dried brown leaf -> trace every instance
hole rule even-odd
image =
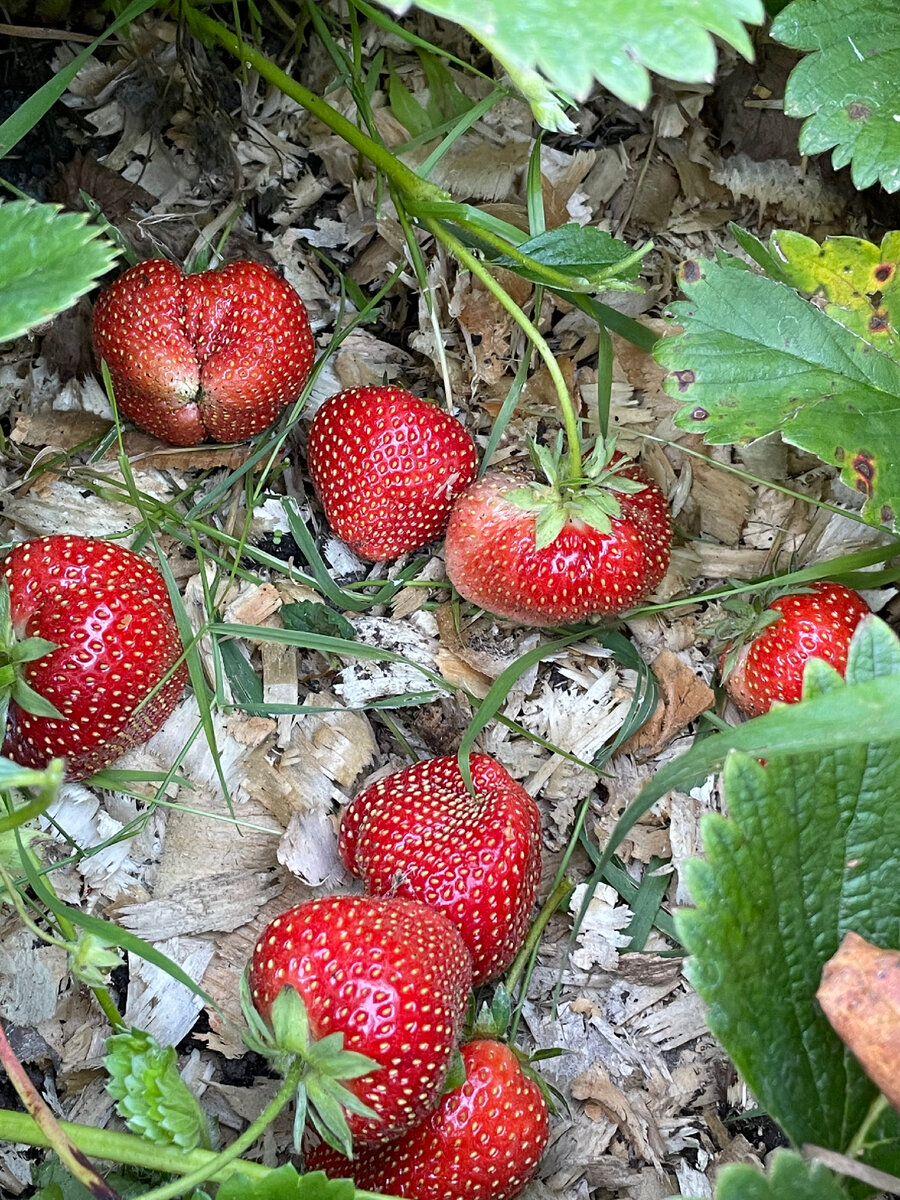
[[[664,648],[650,665],[660,685],[660,698],[655,711],[648,722],[622,746],[623,751],[635,755],[642,761],[658,753],[703,712],[713,707],[715,700],[714,692],[672,651]]]
[[[846,934],[836,954],[825,964],[817,998],[834,1030],[857,1058],[865,1071],[893,1105],[900,1111],[900,951],[878,948],[852,931]]]

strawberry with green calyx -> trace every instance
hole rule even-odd
[[[462,493],[453,506],[445,538],[445,558],[448,577],[460,595],[496,615],[527,625],[544,626],[571,623],[592,617],[617,615],[632,608],[660,583],[669,565],[672,533],[671,520],[663,493],[636,464],[614,449],[614,441],[600,438],[583,462],[578,478],[566,478],[563,463],[571,468],[570,456],[564,460],[560,435],[555,451],[537,445],[531,450],[535,465],[548,482],[526,482],[506,472],[490,472]]]
[[[493,1039],[481,1038],[465,1043],[461,1048],[466,1080],[443,1095],[437,1108],[418,1126],[388,1146],[362,1149],[352,1162],[323,1143],[305,1156],[309,1171],[322,1170],[330,1178],[352,1178],[357,1187],[417,1200],[514,1200],[533,1178],[549,1137],[549,1110],[537,1080],[511,1047]]]
[[[349,388],[328,398],[317,412],[310,429],[306,459],[310,478],[331,529],[363,559],[374,561],[391,559],[429,544],[444,530],[454,498],[476,477],[476,444],[459,420],[436,406],[397,386]]]
[[[306,307],[293,287],[272,268],[250,260],[236,260],[216,269],[186,275],[174,262],[151,259],[129,269],[100,294],[93,313],[93,341],[97,359],[107,361],[117,404],[124,415],[147,431],[175,445],[191,446],[210,439],[222,442],[244,440],[270,427],[285,406],[297,399],[312,370],[315,348]]]
[[[43,767],[53,758],[65,758],[68,780],[90,776],[156,732],[174,709],[187,678],[183,649],[165,582],[153,564],[117,543],[68,535],[53,535],[18,544],[0,564],[8,598],[0,600],[0,703],[5,707],[6,727],[3,754],[24,766]]]
[[[291,985],[283,987],[271,1005],[268,1024],[255,1009],[246,970],[241,981],[242,1006],[249,1031],[243,1035],[249,1049],[271,1060],[276,1071],[286,1077],[294,1066],[299,1065],[300,1069],[296,1090],[293,1135],[294,1143],[299,1152],[307,1123],[329,1144],[348,1154],[352,1153],[352,1137],[346,1113],[375,1123],[378,1119],[376,1111],[362,1101],[347,1084],[378,1071],[379,1063],[363,1054],[344,1048],[344,1033],[330,1033],[317,1041],[311,1039],[307,1006]]]
[[[728,643],[720,658],[719,671],[727,693],[744,714],[752,717],[766,713],[774,702],[794,703],[801,699],[804,667],[811,658],[823,659],[844,675],[851,640],[858,623],[871,611],[863,598],[849,587],[832,582],[818,582],[800,587],[795,586],[756,594],[749,602],[736,597],[722,603],[728,615],[713,628],[717,643]]]
[[[478,986],[503,972],[514,959],[527,935],[541,869],[541,821],[536,803],[496,760],[481,753],[470,758],[473,789],[470,793],[454,754],[420,762],[384,777],[364,788],[343,812],[339,832],[339,854],[345,866],[364,881],[368,894],[405,896],[423,901],[445,914],[460,930],[473,959],[473,986]]]
[[[415,900],[344,895],[320,897],[287,910],[268,925],[256,944],[248,975],[248,997],[259,1018],[248,1017],[255,1037],[252,1047],[283,1063],[301,1057],[303,1068],[298,1108],[308,1109],[309,1122],[325,1141],[348,1150],[350,1137],[355,1146],[397,1138],[421,1121],[436,1105],[447,1077],[464,1019],[471,982],[471,959],[457,929],[436,910]],[[274,1003],[285,990],[294,991],[303,1005],[279,1019]],[[346,1060],[333,1055],[354,1052],[350,1075],[345,1072]],[[261,1022],[268,1023],[274,1035],[260,1033]]]

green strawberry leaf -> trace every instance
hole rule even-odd
[[[60,206],[19,201],[0,204],[0,295],[4,296],[0,310],[0,343],[13,339],[71,306],[79,297],[89,291],[116,260],[118,252],[97,227],[88,223],[85,214],[62,212]]]
[[[748,1164],[727,1164],[717,1173],[715,1200],[846,1200],[846,1193],[834,1176],[823,1165],[808,1162],[792,1150],[780,1149],[775,1151],[767,1174]]]
[[[844,1153],[864,1123],[878,1092],[829,1025],[815,999],[823,967],[849,929],[887,948],[897,944],[900,896],[896,886],[897,847],[900,842],[900,725],[888,734],[860,744],[837,746],[827,740],[803,753],[767,753],[765,767],[748,754],[732,753],[725,762],[724,789],[730,817],[705,817],[702,829],[706,859],[689,863],[688,882],[696,907],[678,913],[675,926],[689,954],[688,975],[708,1006],[708,1022],[759,1101],[796,1145],[812,1142]],[[814,659],[805,673],[803,702],[785,707],[802,717],[827,701],[839,702],[854,691],[900,680],[900,642],[883,622],[870,618],[861,623],[852,642],[845,683],[833,669]],[[875,1120],[865,1139],[861,1160],[895,1175],[900,1167],[900,1114],[890,1109]]]
[[[33,1177],[37,1190],[32,1195],[32,1200],[96,1200],[96,1194],[88,1189],[82,1182],[74,1177],[55,1155],[51,1155],[33,1169]],[[121,1200],[129,1200],[146,1194],[149,1185],[169,1177],[151,1175],[147,1171],[132,1167],[120,1167],[104,1173],[104,1179],[107,1184]]]
[[[300,1176],[291,1164],[287,1164],[258,1179],[250,1179],[239,1172],[232,1174],[218,1186],[217,1200],[354,1200],[357,1191],[350,1180],[330,1180],[320,1171]]]
[[[668,0],[566,0],[492,0],[417,0],[417,7],[463,26],[499,60],[532,106],[537,120],[547,128],[575,132],[559,98],[584,100],[597,80],[630,106],[643,107],[649,101],[651,90],[649,71],[684,82],[712,81],[718,61],[714,37],[719,37],[749,59],[754,55],[745,24],[759,24],[764,18],[763,0],[697,0],[675,6]],[[409,0],[380,0],[393,13],[403,14],[412,6]]]
[[[290,629],[339,637],[353,641],[356,637],[355,627],[340,613],[320,602],[307,600],[288,603],[282,606],[279,612],[285,626]]]
[[[772,256],[779,256],[779,281],[750,271],[743,262],[723,254],[717,262],[701,260],[681,264],[681,283],[688,300],[672,306],[673,315],[684,327],[684,333],[657,342],[656,358],[669,372],[665,390],[685,402],[675,423],[715,444],[744,443],[778,430],[788,442],[840,468],[843,481],[865,497],[863,515],[868,522],[900,529],[900,461],[895,454],[897,397],[900,393],[900,359],[894,322],[897,311],[893,263],[881,256],[898,250],[898,234],[888,235],[881,247],[850,238],[828,239],[822,246],[801,235],[778,232],[771,237]],[[815,304],[804,299],[795,288],[815,296]],[[745,234],[745,248],[753,245]]]
[[[784,110],[789,117],[807,118],[800,132],[799,147],[803,154],[814,155],[833,148],[832,161],[835,169],[851,164],[851,179],[858,190],[879,182],[888,193],[900,190],[900,126],[895,115],[900,111],[900,10],[894,0],[795,0],[780,13],[771,30],[772,37],[790,47],[810,53],[792,70],[785,89]]]
[[[519,242],[517,250],[546,266],[553,267],[572,278],[572,291],[621,290],[640,290],[628,281],[638,276],[641,258],[652,248],[649,243],[638,252],[626,243],[595,227],[569,223]],[[542,276],[512,256],[501,255],[493,261],[498,265],[513,269],[524,278],[544,283]]]
[[[107,1054],[103,1061],[109,1075],[106,1088],[116,1102],[117,1111],[132,1132],[161,1145],[174,1145],[189,1151],[200,1145],[210,1148],[209,1130],[203,1110],[178,1073],[175,1047],[161,1047],[152,1035],[135,1029],[126,1033],[116,1034],[107,1039]]]

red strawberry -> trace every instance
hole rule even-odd
[[[533,1176],[548,1140],[549,1122],[547,1107],[537,1082],[525,1075],[514,1052],[503,1043],[486,1039],[469,1042],[461,1048],[467,1076],[463,1085],[444,1094],[437,1109],[418,1127],[386,1147],[366,1148],[351,1162],[323,1142],[306,1156],[308,1171],[322,1170],[330,1178],[352,1178],[358,1188],[418,1200],[510,1200],[519,1195]]]
[[[446,572],[459,594],[497,616],[528,625],[547,626],[618,614],[636,605],[661,581],[669,564],[672,526],[663,494],[641,469],[611,450],[611,445],[600,442],[584,464],[585,478],[571,483],[558,479],[559,461],[543,448],[537,450],[539,462],[548,477],[549,484],[527,483],[509,474],[493,471],[466,490],[454,504],[445,538]]]
[[[763,608],[741,603],[727,606],[743,627],[743,637],[721,655],[720,668],[727,693],[746,715],[755,716],[767,712],[775,700],[793,704],[801,699],[803,670],[810,658],[823,659],[843,674],[846,668],[850,641],[859,621],[871,611],[859,593],[837,583],[821,582],[808,585],[803,591],[780,595]]]
[[[310,430],[307,455],[309,475],[331,528],[363,558],[375,561],[390,559],[428,544],[444,530],[453,500],[474,479],[476,467],[475,445],[462,424],[448,413],[398,387],[356,387],[331,396],[317,412]]]
[[[344,1033],[344,1048],[380,1062],[382,1068],[350,1081],[347,1088],[378,1114],[378,1120],[351,1113],[347,1121],[356,1144],[386,1141],[399,1136],[421,1121],[437,1104],[461,1030],[471,984],[471,959],[456,928],[438,912],[417,901],[344,895],[323,897],[295,906],[269,924],[255,946],[248,980],[253,1004],[263,1018],[269,1020],[273,1001],[284,986],[292,985],[306,1005],[310,1037],[318,1041],[333,1033]]]
[[[172,711],[187,679],[184,663],[176,669],[147,703],[142,703],[184,653],[165,584],[155,566],[120,545],[93,539],[59,534],[19,544],[2,562],[3,577],[9,589],[9,612],[0,623],[0,654],[9,702],[3,753],[24,766],[43,767],[52,757],[66,757],[66,777],[77,780],[95,773],[130,748],[150,738]],[[40,697],[58,710],[57,716],[41,715]],[[23,639],[45,639],[32,644]]]
[[[503,972],[511,963],[526,937],[541,869],[540,816],[534,801],[499,763],[481,753],[470,758],[475,795],[469,793],[454,755],[424,761],[381,779],[359,793],[344,812],[339,833],[339,855],[349,870],[363,879],[369,894],[406,896],[430,904],[452,921],[460,930],[473,959],[473,982],[476,986]]]
[[[273,269],[252,261],[234,261],[219,269],[185,276],[179,267],[165,260],[148,260],[130,268],[99,296],[92,315],[95,353],[109,365],[117,405],[126,416],[146,430],[174,444],[190,447],[205,440],[236,441],[248,438],[272,425],[284,406],[297,398],[310,374],[314,357],[314,343],[306,309],[296,291]]]

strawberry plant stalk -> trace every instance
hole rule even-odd
[[[196,1172],[201,1166],[205,1167],[204,1181],[220,1182],[239,1172],[252,1182],[262,1182],[272,1174],[273,1169],[252,1160],[234,1159],[227,1164],[215,1165],[220,1156],[210,1151],[197,1149],[188,1151],[172,1146],[164,1146],[134,1135],[68,1122],[59,1122],[59,1127],[79,1153],[124,1165],[143,1168],[149,1171],[164,1171],[182,1176],[181,1183],[189,1171]],[[0,1109],[0,1140],[45,1149],[54,1149],[53,1143],[32,1117],[24,1113]],[[398,1198],[357,1188],[352,1200],[398,1200]]]
[[[569,477],[574,481],[582,476],[582,459],[581,442],[575,410],[562,372],[549,346],[537,328],[479,260],[439,222],[430,218],[425,218],[422,223],[484,286],[520,327],[543,359],[555,387],[561,408],[566,433]]]
[[[70,1173],[86,1187],[97,1200],[115,1200],[116,1194],[105,1182],[73,1144],[37,1090],[12,1049],[3,1028],[0,1023],[0,1062],[15,1090],[37,1126],[53,1146],[60,1160]]]

